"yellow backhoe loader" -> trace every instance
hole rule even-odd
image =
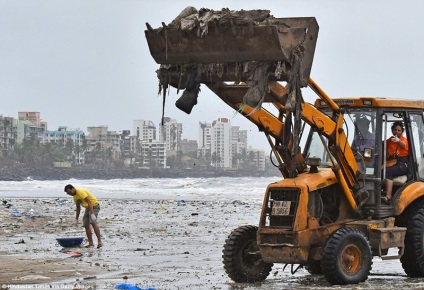
[[[300,266],[305,266],[311,274],[323,274],[328,282],[333,285],[354,284],[366,281],[371,270],[373,256],[385,259],[399,259],[407,275],[414,277],[424,277],[424,118],[424,100],[391,99],[368,97],[330,98],[310,77],[319,28],[315,17],[287,18],[274,18],[268,10],[233,11],[226,9],[218,11],[187,7],[169,24],[162,23],[162,27],[154,29],[148,24],[145,33],[151,55],[160,66],[157,73],[164,96],[171,86],[184,92],[176,102],[177,107],[189,114],[196,103],[201,83],[207,87],[228,105],[258,126],[259,131],[263,132],[270,145],[274,162],[283,178],[269,185],[265,191],[261,215],[257,225],[241,226],[230,233],[223,249],[223,262],[226,273],[234,282],[256,282],[265,280],[275,263],[292,264],[292,273]],[[393,197],[388,203],[384,201],[387,158],[386,141],[391,135],[390,126],[401,121],[409,149],[407,160],[403,160],[408,172],[393,179]],[[304,102],[301,92],[309,88],[318,95],[314,104]],[[360,120],[366,121],[368,133],[359,128]],[[263,108],[268,102],[275,112]]]

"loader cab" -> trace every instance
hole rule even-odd
[[[378,123],[376,110],[352,109],[345,115],[344,124],[344,129],[347,135],[348,141],[352,148],[356,159],[359,164],[361,174],[374,175],[375,173],[375,159],[379,154],[378,150],[376,150],[377,146]],[[305,139],[303,155],[307,158],[315,157],[321,159],[321,167],[333,167],[335,161],[330,155],[330,151],[328,148],[328,140],[323,138],[317,131],[311,130]],[[332,116],[329,111],[323,110],[327,115]]]
[[[363,107],[344,106],[344,129],[359,168],[359,172],[355,186],[356,198],[364,215],[368,215],[372,212],[374,218],[386,217],[393,214],[393,206],[382,203],[381,196],[385,194],[385,190],[383,181],[386,177],[385,162],[388,156],[385,148],[386,140],[392,136],[391,127],[394,122],[402,122],[404,126],[403,136],[407,138],[409,150],[408,163],[408,174],[394,178],[393,197],[402,193],[402,189],[416,180],[424,180],[424,122],[422,109],[408,109],[396,107]],[[317,132],[311,130],[307,136],[305,143],[303,154],[305,158],[312,157],[322,159],[319,167],[323,168],[335,165],[328,146],[328,140],[324,138]],[[323,108],[327,115],[331,117],[331,112]]]

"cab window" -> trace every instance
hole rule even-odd
[[[417,174],[418,174],[417,178],[424,178],[424,131],[423,116],[420,114],[410,114],[410,122],[412,138],[413,139],[412,144],[415,154],[416,161],[415,165],[417,168]],[[411,152],[412,154],[412,149]]]

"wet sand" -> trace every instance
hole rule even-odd
[[[261,203],[212,201],[113,199],[101,200],[101,208],[99,220],[104,245],[101,249],[93,248],[63,248],[56,243],[56,237],[85,236],[84,228],[74,225],[74,206],[70,199],[59,199],[29,198],[27,199],[7,199],[8,207],[0,203],[0,287],[13,289],[19,286],[35,285],[49,289],[113,289],[116,285],[124,283],[137,285],[141,288],[170,289],[326,289],[332,288],[322,276],[312,276],[303,267],[292,276],[289,265],[283,272],[284,265],[274,265],[273,270],[265,282],[254,284],[233,283],[224,272],[221,259],[223,245],[229,233],[240,225],[257,224],[261,208]],[[373,270],[368,280],[358,285],[338,287],[348,289],[359,288],[380,289],[411,288],[415,289],[424,288],[424,279],[414,279],[406,277],[398,260],[384,261],[374,257]],[[74,251],[82,253],[80,257],[74,257],[65,251]]]

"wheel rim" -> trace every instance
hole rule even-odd
[[[360,264],[361,257],[359,248],[355,245],[353,244],[349,244],[347,245],[346,245],[341,253],[341,266],[344,272],[351,275],[356,273],[360,268]]]
[[[242,253],[242,258],[245,262],[246,263],[251,266],[258,265],[256,264],[260,263],[260,259],[258,259],[258,252],[257,254],[258,248],[255,242],[251,241],[253,242],[247,244],[243,250]]]

